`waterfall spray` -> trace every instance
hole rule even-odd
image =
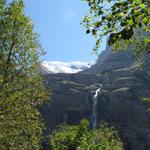
[[[97,122],[97,106],[98,96],[101,90],[102,86],[102,84],[100,84],[100,86],[96,91],[94,96],[93,97],[92,113],[92,127],[93,129],[96,128]]]

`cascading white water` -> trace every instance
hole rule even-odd
[[[102,84],[100,84],[100,88],[97,89],[94,96],[93,97],[92,113],[92,127],[93,129],[96,128],[97,122],[97,106],[98,96],[101,90],[102,86]]]

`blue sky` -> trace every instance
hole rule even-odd
[[[93,48],[95,42],[94,38],[90,35],[86,35],[84,27],[82,29],[80,24],[81,20],[88,10],[87,4],[86,4],[80,0],[58,0],[60,1],[52,0],[25,0],[25,11],[26,15],[30,16],[32,19],[35,29],[36,32],[39,33],[41,43],[46,52],[46,54],[43,58],[43,60],[50,61],[84,61],[92,61],[96,59],[98,57],[94,54],[90,54],[92,53],[92,46]],[[102,49],[106,48],[105,47],[104,45]]]

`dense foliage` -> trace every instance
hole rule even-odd
[[[123,150],[123,145],[116,132],[113,128],[109,128],[107,124],[106,123],[102,123],[99,129],[89,130],[88,127],[89,125],[87,120],[82,120],[84,121],[81,121],[80,125],[65,126],[61,126],[56,130],[52,133],[51,137],[50,142],[51,145],[53,150],[107,150]]]
[[[13,149],[18,150],[23,149],[27,150],[34,149],[40,149],[40,145],[42,138],[43,123],[41,122],[41,118],[38,109],[41,104],[47,99],[47,93],[43,85],[43,80],[40,75],[39,70],[39,57],[44,53],[39,43],[37,34],[33,32],[33,26],[30,19],[24,15],[24,5],[22,0],[14,0],[12,3],[8,4],[6,0],[0,0],[0,150]]]
[[[111,47],[112,45],[114,49],[118,49],[118,47],[122,42],[124,43],[120,45],[124,48],[124,44],[128,44],[126,45],[132,44],[137,46],[134,49],[135,51],[138,46],[139,50],[135,53],[139,56],[141,56],[141,50],[142,50],[139,46],[139,45],[144,47],[145,45],[146,52],[149,53],[150,43],[150,1],[148,0],[82,0],[86,2],[87,2],[90,8],[89,13],[89,14],[85,16],[82,23],[87,29],[87,33],[92,33],[93,36],[96,37],[96,46],[94,47],[94,51],[97,51],[101,43],[104,36],[109,36],[109,40],[108,42]],[[148,33],[144,36],[143,35],[137,33],[142,30],[142,33]],[[139,44],[135,44],[139,42],[139,39],[143,39],[142,40]],[[138,40],[135,42],[137,36],[138,36]],[[145,52],[143,49],[142,53]]]

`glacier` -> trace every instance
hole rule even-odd
[[[44,61],[40,64],[42,65],[42,69],[47,73],[53,73],[51,74],[62,73],[76,73],[82,71],[91,67],[91,65],[95,64],[92,62],[75,61],[68,62],[56,61]]]

